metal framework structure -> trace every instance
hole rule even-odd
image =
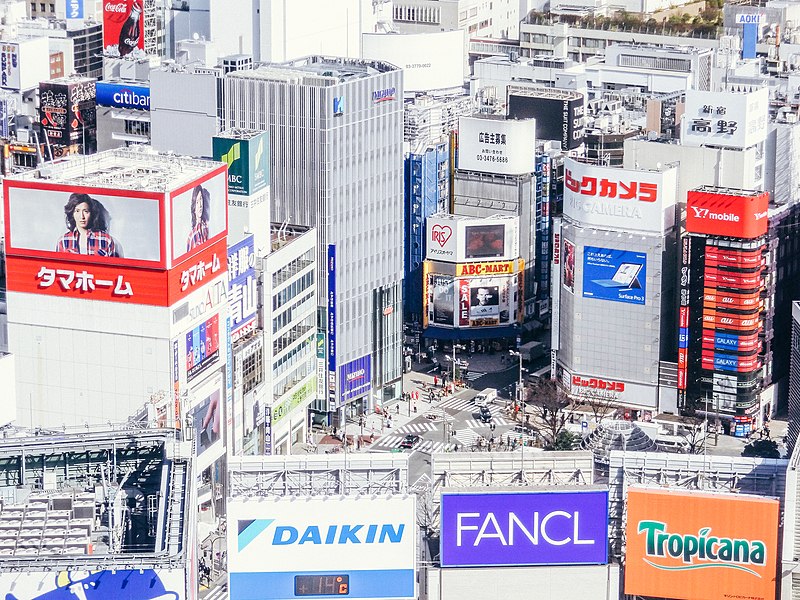
[[[771,459],[648,452],[633,452],[611,451],[609,455],[609,519],[611,550],[613,556],[621,557],[624,544],[625,500],[628,485],[646,485],[662,488],[676,488],[706,492],[738,493],[778,498],[783,507],[786,487],[786,472],[789,461],[782,459]]]
[[[247,456],[228,458],[229,493],[230,497],[245,496],[291,496],[382,494],[399,494],[408,492],[408,459],[406,455],[359,454],[355,455],[338,454],[332,455],[282,456]]]

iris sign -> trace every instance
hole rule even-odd
[[[441,563],[443,567],[512,566],[554,564],[603,564],[607,562],[608,537],[608,491],[581,491],[574,492],[491,493],[487,494],[443,494],[441,510]]]

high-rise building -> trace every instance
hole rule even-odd
[[[286,63],[261,65],[254,69],[227,74],[225,79],[223,127],[268,130],[270,135],[272,220],[316,227],[318,236],[318,323],[326,332],[328,390],[323,392],[329,403],[317,403],[317,409],[336,413],[345,405],[349,415],[370,409],[378,402],[400,394],[402,333],[403,225],[403,96],[401,71],[392,65],[375,61],[313,56]]]

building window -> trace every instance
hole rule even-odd
[[[30,5],[31,13],[36,12],[36,4],[35,2],[31,2]]]
[[[49,6],[50,11],[51,13],[55,13],[55,4],[51,3]]]
[[[244,395],[264,381],[263,355],[263,348],[259,347],[257,351],[243,359],[242,364],[242,371],[243,391]]]

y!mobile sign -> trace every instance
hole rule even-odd
[[[603,564],[607,562],[608,538],[608,491],[460,494],[442,494],[441,515],[441,566],[448,567],[547,565],[562,564]]]
[[[741,195],[699,190],[688,191],[686,227],[688,232],[739,238],[753,239],[766,234],[768,226],[768,193],[749,194],[745,192]]]
[[[322,497],[231,500],[228,505],[228,558],[231,600],[273,600],[309,596],[346,596],[350,598],[415,598],[415,559],[417,534],[414,496],[337,496]]]
[[[584,225],[615,228],[632,231],[662,232],[674,223],[674,210],[676,191],[676,168],[660,172],[631,170],[590,165],[567,158],[564,168],[564,215]]]

